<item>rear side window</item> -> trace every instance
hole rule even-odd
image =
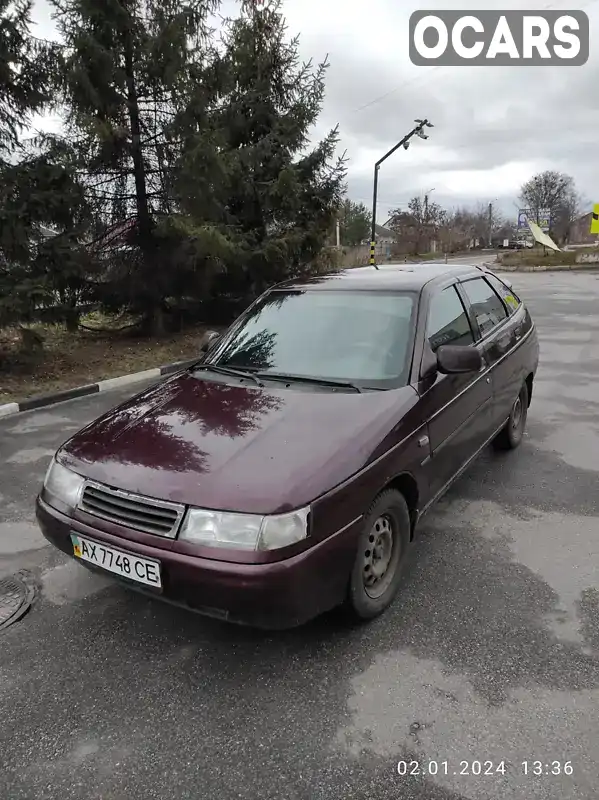
[[[497,277],[493,275],[488,275],[487,279],[491,285],[503,300],[507,307],[510,314],[512,314],[521,306],[521,301],[514,292]]]
[[[508,316],[505,306],[496,292],[484,278],[477,278],[463,283],[462,286],[470,302],[480,330],[483,337],[495,327],[502,323]]]
[[[468,346],[475,341],[468,317],[461,299],[454,285],[439,292],[432,297],[427,326],[427,337],[434,353],[442,345],[450,344]]]

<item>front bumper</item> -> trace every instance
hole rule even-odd
[[[131,553],[161,561],[163,589],[158,591],[119,577],[103,570],[98,571],[143,593],[190,609],[209,616],[266,629],[285,629],[300,625],[343,602],[356,550],[359,526],[357,522],[301,553],[282,561],[264,564],[241,564],[196,557],[142,544],[95,528],[62,514],[38,497],[36,503],[36,516],[43,535],[52,544],[74,558],[70,533],[75,532]],[[94,567],[77,559],[83,565],[95,571]]]

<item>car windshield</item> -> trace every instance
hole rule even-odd
[[[413,318],[417,297],[413,293],[313,290],[274,290],[268,294],[248,313],[239,326],[234,326],[215,348],[208,363],[252,371],[265,375],[269,373],[300,377],[349,382],[383,388],[387,385],[401,385],[405,382],[410,363]]]

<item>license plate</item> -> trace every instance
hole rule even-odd
[[[161,588],[160,561],[144,558],[114,548],[89,539],[78,534],[70,533],[75,557],[120,576],[137,582],[157,588]]]

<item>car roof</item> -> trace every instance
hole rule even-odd
[[[462,278],[481,274],[481,268],[476,265],[454,265],[442,263],[436,264],[425,263],[419,264],[403,264],[379,264],[378,269],[372,266],[349,268],[336,272],[304,279],[292,279],[276,285],[271,290],[296,289],[350,291],[373,291],[380,290],[419,291],[428,283],[451,277]]]

